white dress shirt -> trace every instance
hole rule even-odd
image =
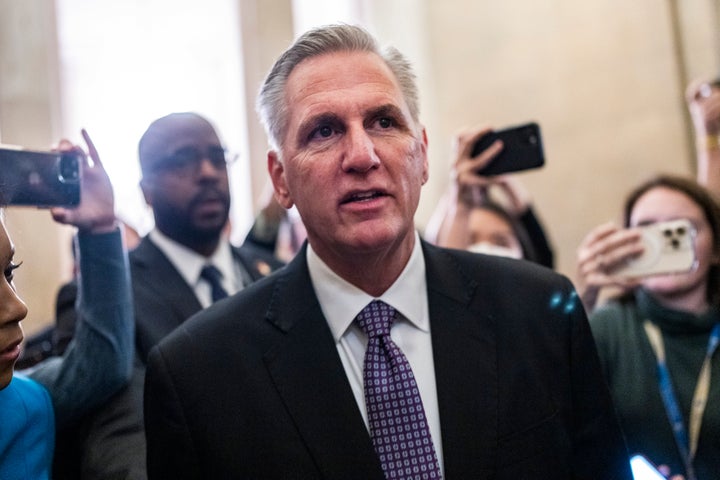
[[[407,358],[417,383],[441,470],[444,474],[441,435],[431,338],[425,267],[419,236],[416,231],[414,248],[409,260],[402,273],[390,288],[378,298],[396,309],[398,316],[391,330],[391,337]],[[332,332],[340,358],[366,426],[369,430],[363,386],[363,366],[368,338],[354,320],[361,310],[375,298],[346,281],[333,272],[308,245],[307,260],[311,280],[322,310]]]
[[[224,289],[231,295],[243,288],[243,277],[242,268],[234,259],[229,241],[224,237],[211,257],[206,257],[169,238],[157,229],[153,229],[149,234],[150,239],[167,257],[183,278],[194,291],[201,305],[205,308],[212,304],[211,286],[208,281],[200,277],[201,270],[206,264],[213,264],[222,274],[221,282]]]

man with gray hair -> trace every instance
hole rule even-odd
[[[145,408],[149,478],[377,479],[414,478],[531,479],[572,478],[606,480],[631,478],[625,449],[584,312],[568,279],[527,262],[437,248],[422,241],[412,224],[421,189],[428,179],[427,136],[419,121],[417,91],[410,65],[396,49],[381,50],[372,36],[359,27],[341,25],[318,28],[303,35],[276,61],[261,90],[257,107],[269,137],[268,168],[278,202],[286,208],[296,205],[307,231],[308,242],[287,267],[188,320],[150,352],[146,381]]]

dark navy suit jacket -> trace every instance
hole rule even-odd
[[[145,417],[148,446],[148,471],[151,479],[257,479],[383,479],[383,473],[311,283],[304,250],[286,268],[191,318],[158,344],[149,356],[145,388]],[[446,479],[630,479],[627,454],[600,367],[586,317],[569,280],[547,269],[525,262],[442,249],[423,243]]]

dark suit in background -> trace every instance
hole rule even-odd
[[[134,298],[136,311],[137,350],[144,363],[150,349],[169,333],[192,315],[202,309],[193,289],[186,282],[167,258],[153,242],[146,237],[130,255],[130,264],[133,281]],[[265,276],[282,265],[273,255],[263,249],[249,244],[244,244],[240,247],[233,247],[232,251],[235,262],[239,264],[253,282]]]
[[[199,265],[218,262],[234,262],[236,269],[224,264],[223,269],[241,277],[225,279],[232,288],[240,288],[269,273],[281,264],[270,255],[252,246],[230,248],[225,237],[230,207],[230,198],[226,151],[213,125],[204,117],[191,112],[169,114],[152,122],[139,141],[138,152],[142,174],[140,185],[146,202],[152,208],[157,238],[151,232],[129,255],[133,289],[136,330],[136,364],[130,386],[113,399],[108,405],[68,431],[59,433],[55,478],[84,479],[146,479],[145,458],[145,443],[142,414],[142,395],[147,352],[161,339],[202,307],[193,286],[196,279],[185,280],[179,270],[186,261]]]
[[[149,238],[145,237],[136,249],[129,254],[135,308],[137,360],[131,384],[116,396],[99,411],[86,417],[81,425],[58,433],[59,440],[55,464],[55,478],[106,478],[141,479],[146,478],[145,465],[146,451],[142,412],[143,386],[147,351],[171,331],[202,308],[193,290],[163,253]],[[234,260],[241,265],[252,281],[258,280],[283,264],[266,252],[251,245],[232,248]]]

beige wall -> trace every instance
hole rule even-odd
[[[656,170],[693,175],[692,144],[681,94],[689,77],[714,74],[719,68],[718,0],[633,0],[587,0],[582,2],[519,0],[480,2],[472,0],[357,0],[367,26],[384,42],[396,44],[417,65],[422,97],[422,116],[430,138],[431,180],[426,187],[416,221],[423,228],[448,179],[450,137],[459,127],[481,123],[499,127],[534,119],[542,125],[548,165],[542,170],[522,174],[521,179],[531,190],[558,253],[558,270],[574,277],[574,252],[585,233],[597,223],[617,218],[624,193],[638,181]],[[56,139],[59,105],[52,0],[0,0],[0,132],[3,141],[41,147]],[[27,260],[17,282],[36,319],[48,318],[54,291],[67,271],[67,234],[53,226],[45,212],[10,213],[10,230],[21,249],[19,259]],[[239,0],[247,106],[252,107],[257,88],[271,62],[293,38],[291,0]],[[254,159],[252,181],[256,198],[265,186],[265,138],[252,110],[248,110],[249,151]]]
[[[40,149],[45,149],[58,140],[60,119],[60,109],[54,5],[51,0],[30,0],[26,1],[0,0],[0,98],[0,142]],[[24,262],[16,276],[16,287],[28,306],[29,313],[24,325],[26,332],[31,333],[54,318],[54,300],[60,282],[70,277],[71,269],[70,254],[71,230],[53,222],[48,212],[25,208],[7,208],[5,212],[7,228],[16,246],[15,260]]]

